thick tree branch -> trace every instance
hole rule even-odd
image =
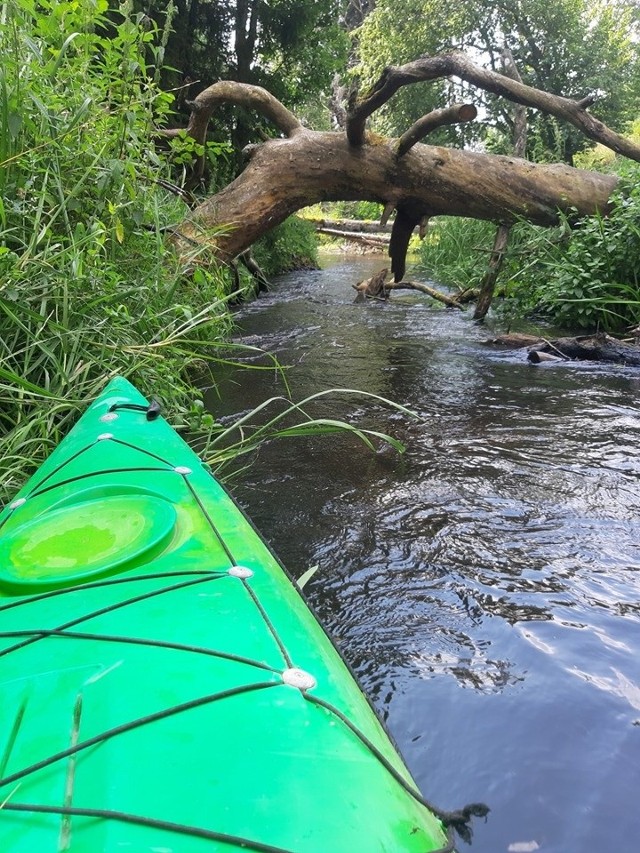
[[[400,158],[415,145],[440,126],[466,122],[474,120],[478,114],[475,106],[471,104],[456,104],[447,108],[435,110],[427,114],[417,121],[402,136],[399,141],[397,153]]]
[[[425,57],[399,67],[388,67],[367,95],[356,100],[350,109],[347,121],[347,134],[350,144],[355,147],[363,146],[365,139],[365,127],[367,118],[385,103],[403,86],[450,76],[456,76],[487,91],[527,107],[535,108],[569,122],[588,137],[633,160],[640,161],[640,146],[614,132],[603,123],[588,113],[584,107],[585,100],[578,101],[544,92],[492,71],[481,68],[472,62],[462,52],[453,52],[433,57]]]
[[[403,279],[406,267],[406,255],[411,236],[415,227],[427,213],[424,208],[411,204],[397,205],[397,211],[392,230],[388,252],[391,259],[391,270],[394,276],[394,281],[399,282]]]
[[[398,282],[390,282],[385,285],[385,289],[388,291],[402,289],[408,289],[422,292],[434,299],[441,302],[449,307],[464,310],[463,306],[455,297],[451,297],[427,285],[420,282],[404,281]]]
[[[219,81],[201,92],[190,104],[191,114],[186,130],[187,135],[193,138],[198,144],[205,145],[208,123],[216,107],[225,103],[231,103],[260,113],[270,120],[285,136],[290,137],[304,130],[300,121],[276,98],[262,87],[231,81]],[[193,187],[204,174],[205,158],[203,154],[196,160],[189,183]],[[183,131],[179,129],[169,129],[156,132],[162,137],[177,137]]]
[[[283,135],[290,137],[303,130],[301,122],[274,96],[262,87],[231,81],[219,81],[201,92],[192,103],[192,112],[186,132],[199,142],[204,144],[208,122],[215,108],[224,103],[232,103],[260,113],[270,120]]]

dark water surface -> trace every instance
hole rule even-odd
[[[415,422],[366,400],[357,402],[356,422],[393,433],[408,445],[403,458],[388,450],[375,454],[345,438],[291,439],[265,448],[231,489],[294,576],[320,564],[306,591],[393,734],[424,794],[446,809],[481,799],[493,809],[487,822],[476,821],[472,853],[538,849],[550,853],[615,853],[640,849],[640,371],[592,365],[528,365],[520,353],[497,353],[481,345],[489,331],[475,328],[467,315],[430,306],[421,294],[393,298],[391,304],[354,305],[351,284],[381,267],[381,261],[329,259],[323,271],[287,275],[272,292],[240,312],[241,338],[275,353],[289,370],[294,399],[332,386],[355,387],[393,398],[419,413]],[[244,411],[279,391],[277,381],[268,373],[240,371],[221,377],[225,414]]]

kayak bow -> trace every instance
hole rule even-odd
[[[294,586],[248,521],[194,453],[127,380],[115,378],[0,517],[0,847],[7,853],[94,853],[115,850],[214,853],[240,850],[300,853],[427,853],[447,846],[446,833],[420,795],[408,771],[348,669]]]

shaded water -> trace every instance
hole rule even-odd
[[[282,363],[294,365],[288,376],[295,399],[331,386],[355,387],[391,397],[418,412],[417,422],[366,401],[357,403],[357,422],[391,432],[408,444],[404,458],[386,449],[375,455],[346,438],[289,440],[266,447],[231,489],[290,571],[298,577],[312,564],[321,566],[305,590],[389,727],[424,794],[446,809],[481,799],[493,809],[486,824],[476,820],[473,853],[499,853],[520,842],[549,853],[640,851],[640,502],[640,371],[592,365],[528,365],[520,353],[496,353],[481,344],[488,334],[460,313],[432,307],[419,294],[393,298],[390,304],[353,305],[350,285],[380,267],[380,260],[333,260],[322,271],[284,276],[272,293],[243,309],[239,319],[244,339],[277,354]],[[268,373],[241,371],[221,377],[225,414],[246,410],[279,390],[275,378]]]

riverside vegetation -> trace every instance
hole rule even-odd
[[[260,408],[258,425],[252,428],[250,417],[225,428],[203,409],[199,386],[215,384],[216,365],[232,358],[230,302],[250,286],[248,279],[241,280],[241,293],[228,271],[212,263],[204,267],[178,261],[166,246],[166,227],[185,216],[184,202],[170,190],[184,156],[184,145],[178,139],[162,157],[153,143],[153,130],[168,122],[174,97],[162,91],[159,81],[171,24],[171,7],[161,30],[126,2],[115,13],[105,1],[7,0],[0,5],[0,263],[0,499],[5,500],[56,445],[86,405],[113,375],[122,374],[161,400],[175,425],[205,436],[206,455],[216,468],[270,436],[349,429],[368,442],[371,436],[341,421],[313,417],[285,396],[266,401]],[[288,255],[308,252],[308,229],[288,225],[284,241],[273,234],[262,258],[285,267]],[[224,168],[228,148],[213,144],[207,152],[213,168]]]
[[[188,212],[177,186],[192,157],[207,156],[210,189],[227,184],[237,164],[219,125],[203,150],[182,135],[158,145],[153,133],[172,122],[182,90],[167,91],[166,58],[181,55],[172,41],[184,23],[171,2],[146,14],[131,0],[114,9],[104,0],[2,0],[0,8],[0,332],[0,498],[6,499],[68,430],[82,408],[114,374],[123,374],[163,402],[175,425],[204,435],[203,445],[216,467],[271,435],[355,429],[332,419],[316,418],[288,399],[285,371],[266,358],[255,369],[280,369],[285,394],[261,405],[257,427],[245,420],[225,428],[203,409],[199,386],[215,385],[216,365],[233,358],[231,305],[254,287],[246,274],[237,278],[209,259],[175,256],[167,244],[167,231]],[[515,227],[502,284],[507,316],[533,312],[573,327],[617,331],[640,321],[636,259],[640,253],[638,166],[613,162],[602,163],[603,169],[616,169],[623,177],[613,211],[607,218],[595,216],[570,229],[567,221],[552,231],[522,224]],[[315,75],[303,31],[290,33],[285,18],[274,17],[264,31],[283,36],[280,49],[272,39],[265,62],[294,87],[286,93],[308,114],[318,99],[294,80],[313,80],[345,62],[344,35],[324,21],[337,10],[325,0],[304,23],[334,38]],[[480,277],[494,226],[485,223],[439,220],[424,250],[424,265],[442,282],[467,286]],[[293,219],[265,237],[255,254],[268,274],[308,261],[315,251],[310,226]],[[261,67],[257,53],[245,68],[250,83]],[[365,27],[360,40],[362,67],[367,62]],[[285,39],[300,38],[299,55]],[[572,145],[571,157],[595,157],[589,150],[582,156]]]
[[[598,214],[574,224],[565,217],[556,229],[541,228],[522,222],[513,228],[499,280],[494,307],[498,317],[506,322],[527,317],[543,320],[574,331],[603,331],[622,336],[640,323],[640,275],[638,265],[640,254],[640,169],[637,164],[616,160],[605,165],[620,175],[621,181],[609,215]],[[479,283],[485,271],[495,232],[495,226],[488,222],[442,217],[419,248],[420,265],[425,272],[436,280],[455,289],[464,290]]]

